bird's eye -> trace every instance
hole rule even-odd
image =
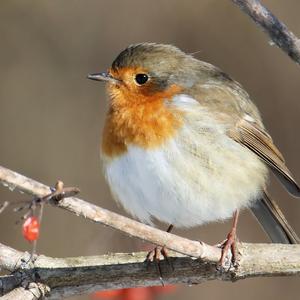
[[[138,74],[135,76],[135,80],[138,85],[142,85],[146,83],[147,82],[149,78],[147,74]]]

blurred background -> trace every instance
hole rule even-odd
[[[115,0],[15,1],[11,0],[0,2],[0,137],[0,164],[51,186],[60,178],[68,186],[78,186],[81,190],[81,198],[119,213],[126,214],[113,201],[102,174],[99,153],[100,139],[107,103],[103,85],[85,79],[88,73],[106,70],[117,54],[129,44],[146,41],[171,43],[190,53],[197,52],[197,57],[220,67],[243,85],[261,111],[266,125],[296,178],[300,181],[300,165],[299,161],[300,143],[298,136],[300,103],[299,67],[280,50],[273,46],[253,22],[228,0],[163,0],[159,1]],[[38,248],[39,253],[56,257],[103,254],[109,252],[136,251],[140,246],[137,241],[111,229],[91,223],[64,211],[46,206]],[[295,299],[299,289],[299,278],[258,278],[238,282],[234,284],[214,281],[191,287],[181,287],[172,293],[160,295],[159,299],[241,299]],[[0,242],[22,250],[30,250],[31,245],[22,238],[21,225],[14,225],[20,216],[8,208],[0,217]],[[299,0],[265,0],[264,2],[296,35],[300,36]],[[272,178],[269,190],[282,208],[290,222],[300,235],[300,202],[292,198]],[[229,229],[231,220],[225,223],[212,224],[191,230],[174,230],[177,234],[211,243],[223,240]],[[241,241],[254,242],[268,242],[266,237],[249,212],[244,211],[240,220],[238,234]],[[11,192],[0,185],[0,201],[26,199],[26,195]],[[71,299],[89,299],[89,295]]]

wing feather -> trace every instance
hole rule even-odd
[[[251,122],[245,119],[241,119],[236,125],[235,128],[229,131],[229,136],[255,153],[264,161],[267,163],[281,183],[282,183],[289,193],[296,197],[300,197],[300,188],[287,167],[286,167],[284,159],[282,155],[273,142],[272,139],[264,129],[260,127],[257,123]]]

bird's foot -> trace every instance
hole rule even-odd
[[[228,268],[232,267],[236,268],[238,265],[239,252],[237,246],[237,240],[236,231],[234,227],[229,233],[226,240],[219,244],[217,246],[222,249],[221,257],[218,264],[220,268],[225,269],[228,264],[228,260],[230,264]]]
[[[166,247],[165,246],[161,247],[162,246],[156,246],[153,250],[149,251],[146,258],[146,261],[149,267],[151,263],[154,263],[156,267],[157,271],[158,275],[159,273],[159,278],[163,286],[164,286],[164,282],[162,277],[161,260],[162,256],[164,259],[171,268],[173,271],[173,267],[168,257],[168,251]]]

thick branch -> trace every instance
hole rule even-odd
[[[12,272],[20,268],[21,268],[22,264],[25,262],[30,260],[30,254],[26,252],[21,252],[9,247],[4,245],[0,243],[0,269],[2,268],[4,269]]]
[[[23,266],[19,271],[19,277],[26,276],[36,279],[51,289],[50,299],[59,299],[70,296],[86,293],[90,293],[98,290],[157,285],[161,284],[155,267],[151,265],[149,269],[144,261],[146,253],[140,252],[141,253],[117,254],[112,254],[99,256],[68,258],[52,258],[40,255],[36,259],[33,265]],[[234,281],[250,277],[265,276],[279,276],[300,275],[300,245],[260,244],[240,244],[239,249],[241,253],[241,259],[239,268],[224,272],[218,271],[215,263],[204,262],[174,253],[170,253],[170,261],[174,267],[174,271],[171,270],[169,265],[165,262],[162,263],[163,281],[168,284],[180,283],[195,284],[201,283],[205,281],[219,279],[219,280]],[[2,289],[4,293],[11,289],[11,285],[9,286],[3,282]],[[7,246],[2,245],[1,250]],[[4,277],[0,278],[1,281]]]
[[[235,4],[239,6],[246,14],[250,16],[259,27],[268,34],[272,41],[292,58],[296,63],[300,64],[300,42],[298,38],[289,30],[285,24],[284,24],[273,15],[272,12],[262,5],[259,0],[232,0]]]

